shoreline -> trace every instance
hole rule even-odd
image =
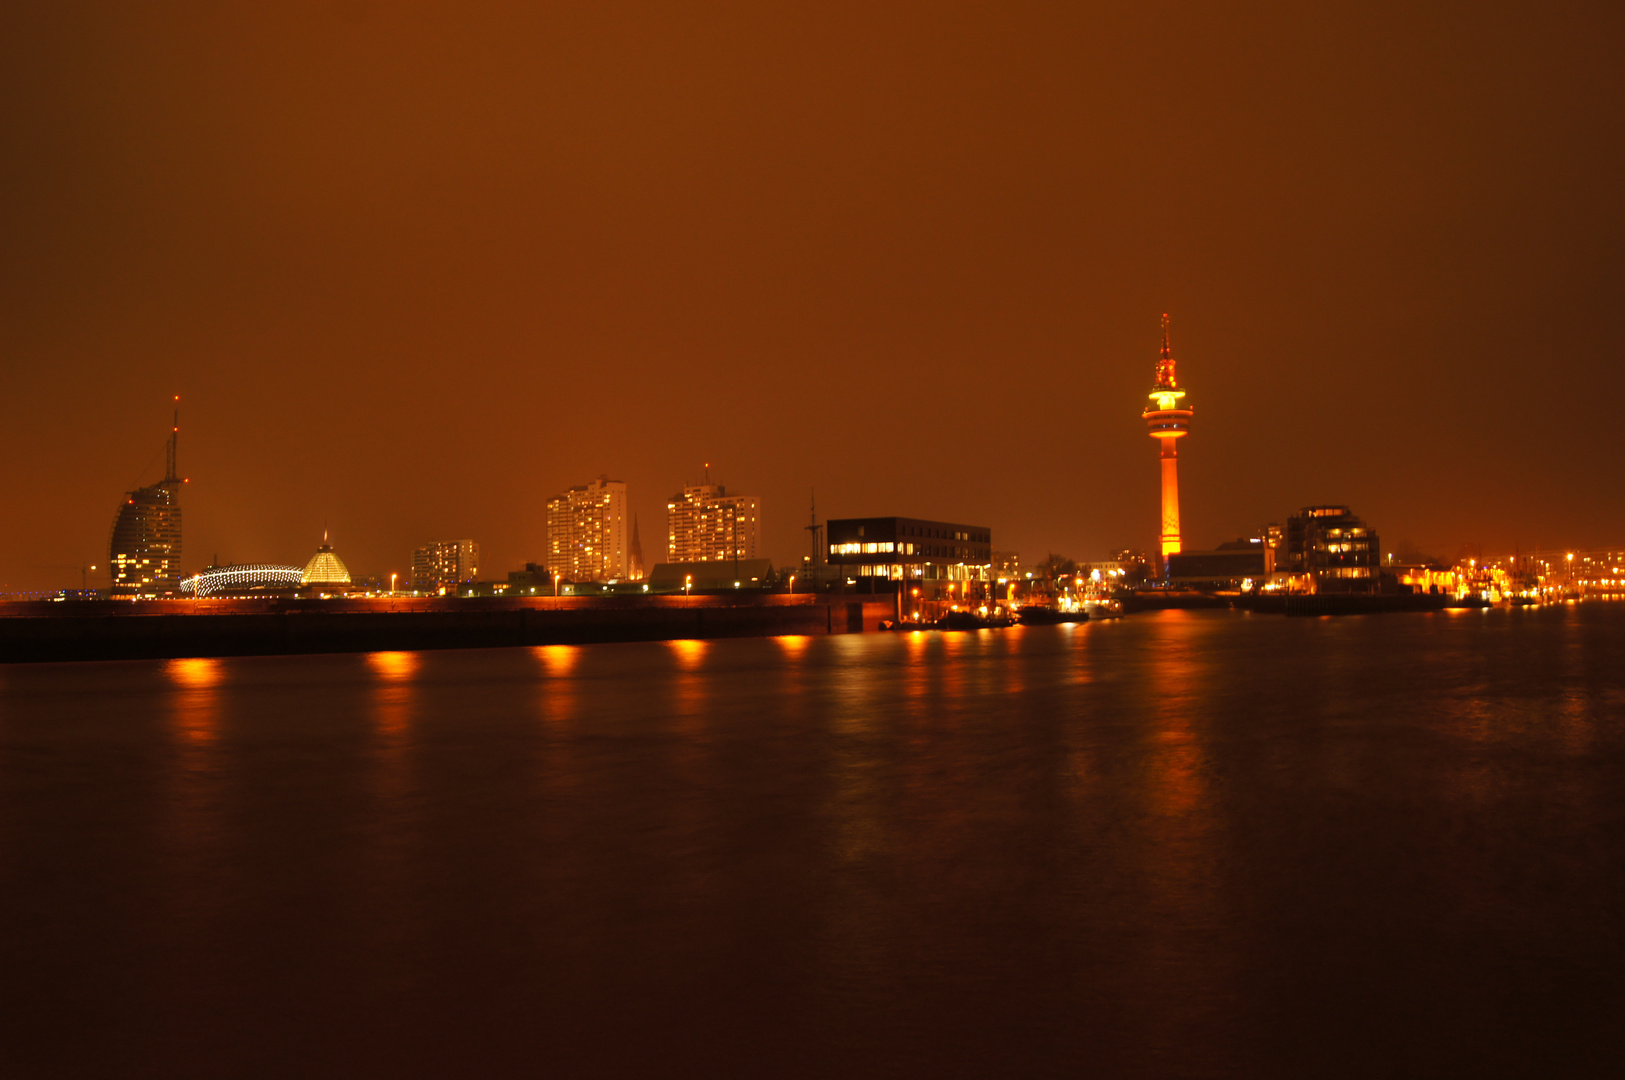
[[[877,629],[881,619],[893,616],[892,598],[813,595],[511,598],[421,598],[378,600],[228,600],[25,602],[0,607],[0,663],[19,663],[478,648],[709,638],[855,633]]]

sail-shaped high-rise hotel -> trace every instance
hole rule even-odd
[[[185,481],[177,476],[178,410],[166,449],[166,469],[164,478],[159,482],[127,493],[115,516],[111,530],[109,564],[112,580],[111,594],[118,597],[159,597],[179,594],[179,560],[182,549],[182,524],[179,492]]]

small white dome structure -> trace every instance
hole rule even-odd
[[[323,584],[351,584],[351,578],[347,568],[327,541],[327,534],[324,529],[324,539],[318,550],[306,564],[301,576],[302,585]]]

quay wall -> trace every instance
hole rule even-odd
[[[0,605],[0,662],[23,662],[224,656],[495,647],[733,637],[850,633],[877,629],[880,620],[893,617],[893,599],[844,595],[715,596],[261,600],[27,602]]]
[[[1429,611],[1439,611],[1450,605],[1450,597],[1430,594],[1370,594],[1263,594],[1245,597],[1237,601],[1236,606],[1248,611],[1303,617]]]

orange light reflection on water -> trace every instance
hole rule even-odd
[[[673,653],[680,668],[685,671],[696,671],[702,666],[709,648],[709,642],[698,639],[682,639],[670,641],[666,643]]]
[[[376,728],[391,744],[409,728],[412,691],[406,684],[414,677],[421,664],[421,656],[413,652],[376,652],[367,654],[366,661],[380,682],[373,695],[373,715]]]
[[[805,652],[811,641],[810,637],[803,635],[785,635],[773,639],[789,659],[799,659]]]
[[[386,680],[399,681],[411,678],[416,672],[421,662],[421,657],[415,652],[376,652],[367,654],[367,662],[376,674]]]
[[[579,662],[581,650],[580,646],[562,645],[549,645],[533,647],[532,652],[542,663],[550,677],[560,679],[569,676]]]
[[[210,743],[216,738],[218,725],[218,688],[223,678],[223,662],[214,658],[186,658],[167,661],[164,672],[178,688],[175,701],[174,722],[177,735],[193,743]]]

